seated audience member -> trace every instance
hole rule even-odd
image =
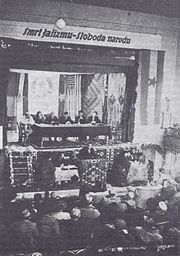
[[[30,112],[26,112],[25,114],[20,121],[20,124],[22,124],[26,126],[32,126],[35,122],[33,118],[29,113]]]
[[[45,119],[41,111],[38,111],[35,117],[34,116],[35,123],[39,124],[44,123]]]
[[[13,247],[16,247],[13,249],[22,250],[31,250],[35,249],[37,245],[37,241],[39,237],[39,233],[37,227],[37,225],[29,220],[30,216],[30,213],[28,209],[25,209],[21,212],[19,220],[12,224],[11,229],[13,240]]]
[[[51,112],[50,114],[46,116],[44,123],[49,124],[58,124],[58,118],[55,116],[54,112]]]
[[[143,245],[148,246],[148,245],[152,246],[162,245],[163,241],[162,235],[161,237],[159,230],[155,227],[155,221],[151,218],[147,218],[146,221],[145,225],[142,227],[136,227],[135,230],[135,235],[139,244],[139,245]]]
[[[92,225],[89,225],[88,221],[84,221],[81,217],[81,211],[78,207],[74,207],[71,212],[71,220],[68,221],[66,226],[66,230],[64,239],[65,241],[65,245],[66,249],[77,249],[86,248],[90,242],[91,237],[93,232]]]
[[[60,231],[59,227],[58,220],[52,216],[51,216],[50,212],[51,210],[48,204],[44,203],[41,208],[40,211],[39,217],[37,222],[39,231],[40,238],[42,243],[42,248],[45,249],[57,249],[58,247],[58,239],[60,235]]]
[[[68,112],[64,112],[62,116],[60,116],[59,121],[60,124],[73,124],[74,123],[70,116],[69,116]]]
[[[88,146],[83,147],[79,152],[78,158],[82,160],[89,159],[96,159],[97,157],[97,156],[94,149],[93,150],[92,144],[88,144]]]
[[[91,195],[90,194],[86,194],[84,200],[84,206],[82,206],[81,210],[81,214],[82,218],[87,219],[96,219],[100,217],[100,212],[94,207],[92,203],[93,203],[93,199]]]
[[[110,244],[108,245],[115,247],[121,246],[124,247],[135,246],[136,242],[135,241],[135,237],[128,231],[126,223],[124,220],[125,219],[117,218],[114,222],[114,228],[111,229],[110,237],[109,242],[110,240]]]
[[[180,247],[180,230],[178,226],[178,228],[174,227],[170,227],[172,228],[168,228],[170,229],[168,230],[167,231],[164,238],[165,243],[169,245],[169,244],[176,245],[177,250],[179,251]]]
[[[101,123],[101,121],[98,116],[98,113],[95,111],[94,111],[91,116],[88,117],[88,123],[96,124],[97,123]]]
[[[41,207],[42,203],[43,203],[43,199],[41,194],[39,193],[35,194],[34,195],[34,199],[32,205],[33,209],[38,212]]]
[[[75,123],[80,124],[86,124],[87,122],[86,117],[84,115],[82,110],[81,109],[78,113],[78,116],[76,116],[75,121]]]
[[[70,220],[71,218],[69,213],[67,212],[65,212],[67,205],[65,201],[60,199],[58,199],[57,201],[56,199],[55,206],[54,205],[53,210],[51,214],[51,216],[52,216],[58,220]]]
[[[167,210],[168,210],[166,203],[162,201],[161,200],[158,204],[158,205],[152,215],[153,219],[157,222],[161,222],[166,221],[168,220],[168,216],[167,212],[168,214]]]

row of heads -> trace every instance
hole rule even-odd
[[[43,115],[41,111],[39,111],[36,113],[36,117],[40,117],[40,119]],[[78,113],[79,116],[84,116],[84,112],[81,110],[79,110]],[[92,116],[98,116],[98,112],[97,111],[93,111],[92,114]],[[64,116],[68,116],[69,114],[70,113],[66,111],[64,112],[63,113]],[[30,113],[28,112],[26,112],[25,115],[26,117],[30,117]],[[53,111],[51,112],[50,113],[51,116],[55,116],[55,114]]]

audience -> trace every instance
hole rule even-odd
[[[143,209],[138,209],[124,201],[114,202],[106,198],[102,200],[93,200],[93,198],[87,189],[82,192],[82,198],[60,199],[58,195],[54,192],[50,193],[47,190],[44,197],[39,193],[35,194],[33,200],[16,199],[15,203],[11,203],[11,207],[3,206],[8,208],[0,211],[0,249],[11,250],[21,252],[28,251],[46,251],[51,253],[65,250],[73,250],[86,248],[91,249],[111,247],[155,246],[162,245],[163,243],[174,244],[179,248],[180,246],[180,232],[178,218],[175,227],[170,222],[163,230],[159,222],[167,219],[168,207],[165,202],[160,199],[155,203],[151,210],[151,203],[149,204],[152,200],[148,200],[148,207],[145,213]],[[8,209],[11,210],[11,220],[6,217]],[[129,193],[130,198],[134,196]]]

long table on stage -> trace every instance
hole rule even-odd
[[[65,125],[61,124],[57,125],[43,124],[34,124],[32,127],[32,135],[35,140],[40,137],[41,143],[42,146],[44,136],[45,137],[82,137],[89,136],[93,137],[101,135],[110,136],[110,125],[98,124],[93,125],[91,124],[67,124]]]

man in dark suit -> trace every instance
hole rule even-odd
[[[70,116],[69,116],[68,112],[64,112],[62,116],[60,116],[59,121],[60,124],[73,124],[74,123]]]
[[[75,123],[80,124],[86,124],[87,122],[86,117],[84,115],[82,110],[81,109],[78,113],[78,116],[76,116],[75,121]]]
[[[98,113],[95,111],[94,111],[91,116],[88,117],[88,123],[92,123],[90,124],[94,125],[98,123],[101,123],[101,121],[98,116]],[[89,139],[92,140],[93,140],[97,137],[90,136]]]
[[[87,122],[86,118],[83,113],[81,109],[78,113],[78,116],[76,116],[75,121],[75,123],[80,124],[86,124]],[[80,142],[81,141],[86,140],[86,136],[82,136],[84,135],[80,136],[79,137]]]
[[[55,116],[54,112],[51,112],[50,114],[46,116],[46,118],[44,122],[46,124],[58,124],[58,118]]]
[[[100,118],[99,120],[98,113],[95,111],[94,111],[91,116],[88,117],[88,123],[96,124],[97,123],[101,123]]]
[[[89,144],[89,145],[82,148],[79,152],[79,159],[83,160],[88,159],[96,159],[97,157],[97,156],[94,149],[93,150],[92,144]]]

